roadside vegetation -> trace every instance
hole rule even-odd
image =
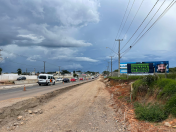
[[[176,74],[174,73],[170,74],[169,73],[165,79],[163,75],[157,75],[159,76],[153,75],[154,76],[150,75],[146,76],[141,79],[138,80],[133,83],[133,89],[132,93],[133,101],[135,101],[134,105],[136,117],[141,120],[149,121],[154,122],[158,122],[166,119],[170,115],[176,117]],[[139,100],[142,99],[143,101]]]
[[[167,74],[165,77],[165,74],[150,75],[144,76],[130,76],[124,75],[120,77],[109,77],[110,79],[119,80],[135,80],[135,82],[131,85],[133,86],[132,95],[132,100],[134,105],[135,113],[137,119],[152,122],[160,122],[166,119],[170,116],[172,117],[176,117],[176,72],[171,72],[173,73]]]
[[[122,75],[119,77],[108,77],[108,78],[116,80],[133,80],[142,79],[144,77],[142,76],[128,76],[125,74],[123,75]]]

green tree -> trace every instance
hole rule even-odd
[[[78,77],[78,75],[74,73],[73,76],[74,77]]]
[[[19,68],[18,70],[17,68],[18,75],[22,74],[22,70]]]
[[[103,71],[103,75],[109,75],[109,71]]]
[[[169,72],[176,72],[176,67],[172,68],[169,68]]]
[[[63,75],[64,74],[69,74],[70,72],[66,70],[62,70],[61,74]]]
[[[2,69],[1,67],[0,70],[0,74],[1,76]]]
[[[115,70],[114,71],[114,72],[118,72],[118,69],[117,69]]]

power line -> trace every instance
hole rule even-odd
[[[126,46],[136,33],[143,24],[144,22],[150,14],[154,8],[157,4],[159,0],[157,0],[157,1],[152,8],[148,14],[140,25],[131,37],[127,42],[122,48],[121,50]]]
[[[118,38],[120,38],[121,32],[122,32],[127,21],[133,7],[135,0],[134,0],[129,12],[124,24]]]
[[[127,7],[125,11],[125,13],[121,22],[119,29],[115,38],[117,38],[118,35],[121,28],[121,26],[123,22],[125,16],[130,2],[130,0],[129,1]],[[114,48],[117,46],[115,44],[115,47],[114,47],[115,41],[112,47]]]
[[[153,19],[161,8],[165,2],[166,0],[163,1],[163,2],[156,12],[151,19],[147,24],[145,27],[140,33],[133,43],[132,46],[135,42],[136,40],[137,42],[137,40],[143,32]]]
[[[136,16],[139,11],[139,9],[140,9],[142,5],[144,0],[143,0],[140,5],[135,15],[128,28],[125,34],[124,35],[123,40],[125,37],[125,36],[129,30]]]
[[[173,3],[174,0],[168,5],[168,6],[156,20],[148,29],[142,36],[141,34],[141,37],[131,46],[129,47],[131,48],[126,49],[126,52],[124,52],[123,57],[125,53],[126,54],[134,45],[138,43],[141,38],[144,37],[145,34],[155,25],[157,21],[163,17],[171,8],[176,2],[176,1]]]
[[[150,20],[145,27],[140,33],[138,36],[132,44],[133,45],[134,42],[135,44],[135,42],[146,28],[153,19],[158,12],[161,8],[165,2],[167,0],[164,0],[160,7],[158,9]],[[131,48],[133,46],[129,46],[131,47],[127,49],[125,51],[120,54],[122,54],[128,51],[127,50],[129,51]]]

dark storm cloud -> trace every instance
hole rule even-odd
[[[70,0],[66,1],[56,0],[49,0],[51,1],[45,0],[14,0],[16,1],[10,0],[0,0],[0,29],[1,27],[0,36],[0,46],[6,45],[13,44],[21,46],[34,46],[57,47],[75,47],[88,46],[92,45],[92,44],[83,40],[78,40],[74,37],[80,28],[86,25],[91,22],[99,22],[99,16],[97,11],[98,3],[93,0],[91,1],[85,0],[85,2],[75,1]]]

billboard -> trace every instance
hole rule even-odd
[[[153,63],[148,63],[142,64],[144,63],[140,64],[127,64],[127,73],[130,74],[147,73],[153,73],[154,72]]]
[[[120,73],[123,74],[123,73],[125,74],[129,73],[130,74],[134,74],[149,73],[154,73],[154,71],[157,73],[165,73],[165,72],[169,73],[169,61],[153,61],[149,62],[132,62],[120,63]]]

